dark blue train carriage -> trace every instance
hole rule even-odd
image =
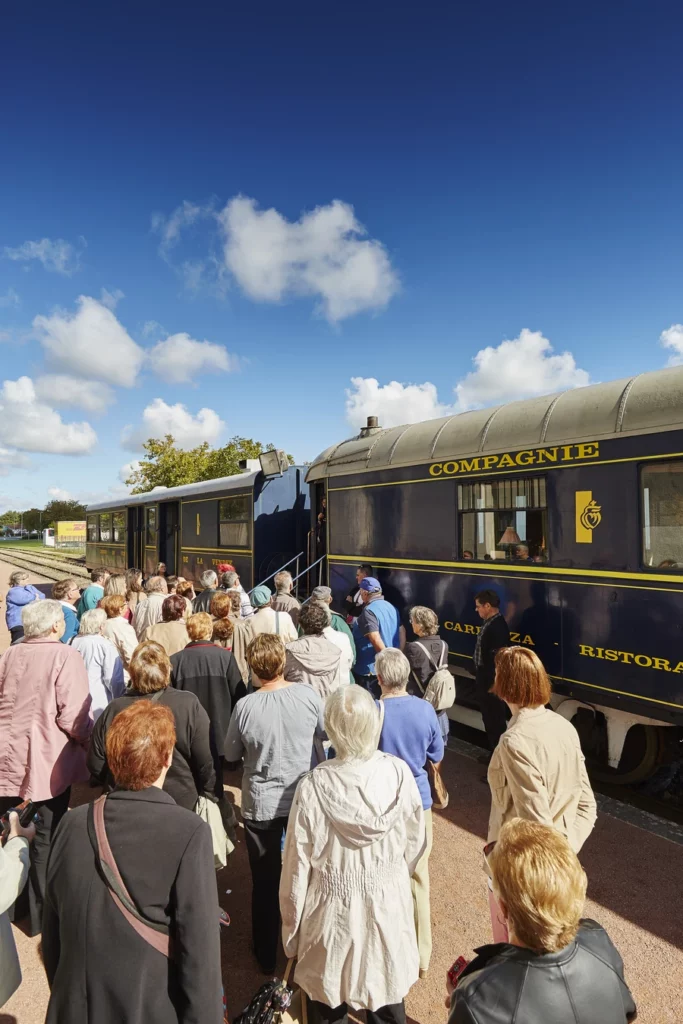
[[[196,582],[204,571],[226,562],[234,565],[245,588],[249,589],[289,561],[294,575],[299,554],[306,552],[310,523],[307,488],[304,482],[305,467],[288,465],[283,453],[267,452],[258,460],[250,460],[239,475],[171,488],[161,488],[115,501],[88,506],[86,561],[89,567],[101,565],[120,570],[136,565],[150,575],[162,561],[168,574],[177,574]]]
[[[331,585],[338,605],[349,590],[359,562],[372,563],[387,595],[404,613],[416,603],[436,609],[459,683],[454,718],[478,725],[471,684],[472,658],[478,624],[473,595],[486,586],[498,591],[514,640],[538,652],[553,680],[557,710],[577,724],[587,753],[627,782],[645,777],[680,744],[683,721],[683,366],[613,382],[402,427],[382,429],[372,423],[357,436],[322,452],[307,472],[318,504],[327,497],[327,544]]]

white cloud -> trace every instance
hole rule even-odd
[[[34,260],[38,260],[46,270],[69,276],[79,269],[79,254],[72,244],[62,239],[54,239],[45,238],[35,241],[27,241],[15,248],[5,246],[4,255],[13,261],[28,262]]]
[[[382,427],[390,427],[447,415],[453,411],[452,407],[440,403],[435,385],[428,382],[421,384],[404,384],[394,381],[382,386],[375,378],[356,377],[351,379],[352,389],[346,390],[346,419],[356,429],[366,425],[367,416],[374,415],[379,416],[379,422]]]
[[[167,260],[170,251],[180,239],[183,229],[192,225],[201,218],[210,215],[211,207],[199,205],[186,200],[175,209],[167,219],[162,213],[157,213],[152,216],[152,230],[160,235],[159,253]]]
[[[225,425],[216,412],[208,408],[201,408],[195,416],[182,404],[169,405],[160,398],[156,398],[144,409],[140,426],[136,428],[129,426],[124,429],[121,439],[122,446],[129,450],[140,451],[143,443],[150,438],[161,438],[170,433],[180,447],[191,448],[205,441],[213,443],[217,440]]]
[[[504,341],[496,347],[489,346],[479,351],[473,359],[475,370],[467,374],[455,387],[457,412],[580,387],[590,384],[589,373],[578,367],[573,355],[568,351],[554,355],[551,342],[538,331],[534,332],[524,328],[517,339]]]
[[[165,330],[161,324],[154,320],[149,320],[144,323],[141,332],[142,336],[146,338],[154,335],[161,336],[166,336],[168,332]]]
[[[49,497],[54,500],[67,501],[73,499],[73,495],[68,491],[55,486],[47,488],[47,492]]]
[[[50,361],[56,366],[83,376],[101,380],[114,385],[129,387],[134,385],[144,358],[144,350],[135,343],[110,309],[92,297],[79,296],[77,312],[71,314],[58,310],[51,316],[38,316],[34,318],[33,325]]]
[[[158,342],[151,350],[148,357],[149,364],[154,372],[168,383],[181,383],[191,381],[195,375],[212,371],[228,372],[236,368],[236,362],[222,345],[192,339],[187,333],[180,333],[169,336],[166,340]]]
[[[669,328],[663,331],[660,336],[660,344],[664,347],[673,350],[674,354],[670,356],[667,365],[672,366],[677,365],[683,362],[683,324],[672,324]]]
[[[124,292],[120,289],[114,289],[112,292],[102,287],[100,301],[105,306],[111,310],[114,310],[118,304],[125,296]]]
[[[5,476],[14,470],[27,467],[30,463],[28,458],[22,453],[8,448],[0,447],[0,476]]]
[[[59,408],[66,407],[78,407],[92,413],[102,413],[114,399],[114,393],[108,385],[97,381],[86,380],[66,375],[57,374],[40,376],[35,380],[35,388],[36,394],[39,399]]]
[[[97,441],[97,436],[88,422],[64,423],[59,414],[49,405],[38,400],[32,380],[25,376],[15,381],[5,380],[0,391],[0,443],[19,450],[59,454],[85,454],[91,451]]]
[[[421,384],[404,384],[394,381],[382,386],[375,378],[352,377],[352,388],[346,391],[346,419],[355,429],[364,426],[368,415],[378,415],[381,426],[387,427],[450,415],[468,410],[585,386],[591,382],[588,372],[578,367],[571,352],[553,354],[552,345],[541,333],[523,329],[518,338],[481,349],[473,360],[476,369],[465,376],[454,388],[456,400],[452,405],[440,402],[435,384],[428,382]]]
[[[259,210],[254,199],[238,196],[230,200],[218,216],[225,236],[224,253],[225,264],[245,293],[256,301],[279,302],[292,296],[314,296],[318,298],[320,311],[333,323],[362,311],[383,308],[398,291],[399,281],[384,247],[378,240],[364,238],[366,230],[356,217],[352,206],[339,200],[305,213],[295,222],[290,222],[275,209]]]
[[[19,296],[15,289],[10,287],[3,295],[0,295],[0,308],[17,307],[22,303]]]
[[[140,467],[140,460],[134,460],[120,467],[118,475],[120,482],[125,485],[127,479],[131,477],[133,473],[137,471]]]

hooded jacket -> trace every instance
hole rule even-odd
[[[287,828],[280,892],[284,950],[288,957],[298,957],[294,979],[310,997],[334,1008],[345,1002],[354,1009],[375,1009],[400,1002],[417,979],[419,964],[410,878],[426,846],[422,804],[412,772],[402,760],[377,751],[366,761],[329,760],[304,776],[297,789]]]
[[[343,674],[341,649],[323,635],[317,636],[304,636],[286,645],[287,652],[285,670],[284,674],[287,681],[297,683],[310,685],[324,701],[328,695],[334,691],[344,682],[348,682],[348,671]]]

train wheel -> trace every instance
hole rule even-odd
[[[652,776],[661,761],[664,750],[664,730],[657,726],[638,724],[631,727],[627,734],[619,765],[616,769],[609,766],[608,761],[607,725],[604,715],[600,713],[594,714],[583,709],[579,709],[572,719],[572,723],[576,727],[592,778],[597,781],[620,785],[629,785],[643,781]]]

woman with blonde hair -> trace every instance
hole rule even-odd
[[[543,1021],[558,1024],[625,1024],[636,1019],[636,1007],[625,980],[622,959],[603,928],[593,920],[582,918],[586,893],[586,875],[566,838],[553,827],[513,817],[501,828],[497,842],[485,848],[493,886],[510,937],[507,943],[479,947],[477,955],[460,976],[454,990],[449,983],[451,1013],[448,1024],[497,1024],[501,1021]]]
[[[547,708],[551,694],[550,682],[541,661],[533,651],[517,645],[499,650],[496,656],[496,671],[493,693],[507,704],[512,716],[493,753],[488,770],[488,779],[492,800],[488,834],[488,843],[496,841],[503,825],[514,816],[554,827],[564,835],[577,853],[595,826],[596,804],[587,773],[578,735],[573,725],[560,715]],[[505,941],[505,928],[490,885],[489,899],[495,941]]]
[[[124,669],[124,678],[128,680],[128,667],[132,656],[138,644],[137,634],[125,617],[126,601],[122,595],[113,595],[102,598],[100,605],[107,615],[107,620],[102,627],[101,634],[113,642],[121,658]]]
[[[328,697],[325,707],[325,729],[337,755],[305,775],[299,784],[289,817],[280,884],[283,943],[287,957],[297,957],[295,979],[310,999],[311,1024],[346,1023],[348,1008],[366,1010],[367,1024],[406,1024],[404,998],[419,975],[419,959],[410,879],[427,845],[422,802],[413,774],[405,761],[377,750],[382,720],[372,697],[364,688],[355,686],[342,686]]]
[[[6,595],[6,624],[11,636],[11,642],[14,643],[24,636],[24,631],[22,623],[22,611],[25,606],[37,600],[45,600],[45,595],[27,581],[31,578],[25,570],[17,570],[10,575],[9,582],[10,587]]]
[[[119,573],[109,576],[104,585],[104,597],[117,595],[123,596],[126,601],[126,606],[123,612],[123,616],[128,622],[132,622],[132,613],[127,601],[127,582],[124,574]]]
[[[145,600],[145,595],[142,583],[143,577],[141,570],[135,568],[131,568],[126,570],[124,575],[126,583],[126,600],[131,613],[134,614],[137,605],[140,601]]]
[[[414,606],[410,612],[410,624],[418,640],[406,644],[404,652],[410,664],[411,672],[408,684],[408,694],[423,698],[429,682],[439,667],[448,667],[448,645],[439,635],[439,618],[432,609],[425,606]],[[450,723],[447,710],[437,711],[437,716],[443,740],[447,743],[450,731]]]
[[[215,776],[208,717],[194,694],[177,691],[170,685],[170,662],[161,645],[148,640],[138,646],[130,662],[130,686],[126,692],[108,705],[95,723],[88,756],[88,768],[93,778],[102,785],[113,785],[107,758],[107,735],[117,715],[138,701],[151,700],[156,704],[170,708],[174,718],[176,739],[171,763],[163,787],[180,806],[193,810],[200,794],[214,800]]]

